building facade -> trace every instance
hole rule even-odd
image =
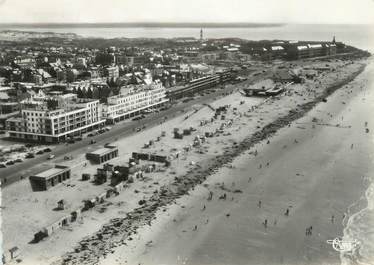
[[[39,190],[43,190],[45,191],[54,186],[68,179],[70,179],[71,173],[71,171],[69,167],[56,165],[55,167],[39,173],[40,174],[33,175],[29,177],[32,185],[34,186],[33,189]]]
[[[103,117],[110,123],[114,123],[121,120],[131,117],[139,113],[140,111],[152,108],[156,108],[161,106],[169,100],[166,97],[166,90],[160,82],[155,82],[149,85],[143,85],[123,87],[120,94],[112,97],[108,97],[107,104],[103,104]]]
[[[119,77],[119,70],[118,66],[113,66],[105,68],[105,72],[107,77],[108,77],[109,80],[117,80]]]
[[[33,141],[48,142],[52,143],[66,140],[70,136],[79,135],[85,132],[99,127],[105,122],[102,118],[102,110],[98,100],[86,99],[81,99],[73,96],[64,98],[48,98],[37,101],[29,100],[23,103],[21,111],[21,116],[12,118],[6,121],[6,127],[11,138]]]
[[[116,157],[118,157],[118,148],[115,146],[110,145],[106,145],[105,147],[86,154],[86,158],[92,162],[97,163],[95,164],[100,164],[105,162]]]

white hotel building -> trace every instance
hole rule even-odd
[[[41,99],[28,99],[22,103],[21,117],[10,118],[6,122],[6,127],[11,138],[33,141],[48,142],[53,143],[63,141],[69,136],[79,135],[85,132],[99,127],[106,122],[102,118],[102,108],[98,100],[86,99],[81,99],[72,93],[58,97]],[[48,106],[51,100],[55,101],[55,107]]]
[[[108,123],[114,123],[134,116],[138,114],[143,110],[156,108],[161,106],[169,100],[166,97],[166,90],[160,82],[153,82],[153,83],[145,85],[129,86],[123,87],[119,95],[114,96],[107,98],[107,104],[103,104],[103,118],[107,120]]]

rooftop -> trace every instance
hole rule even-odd
[[[110,152],[118,148],[114,146],[109,146],[107,147],[101,148],[96,150],[92,152],[89,152],[89,154],[97,155],[101,155],[100,156]]]
[[[62,173],[70,169],[67,167],[61,168],[55,167],[39,173],[35,175],[32,176],[35,177],[43,178],[47,179],[50,178],[60,173]]]

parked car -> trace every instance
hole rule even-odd
[[[27,158],[33,158],[36,156],[32,153],[26,153],[28,154],[24,157]]]
[[[186,103],[190,101],[194,99],[192,98],[187,98],[185,99],[181,102]],[[210,93],[209,91],[208,93]]]
[[[4,163],[0,163],[0,168],[6,168],[6,165]]]
[[[90,144],[95,144],[96,142],[96,140],[92,139],[90,142]]]
[[[38,155],[40,155],[44,153],[43,150],[40,150],[35,153]]]
[[[153,112],[152,110],[143,110],[142,113],[147,114],[149,114]]]
[[[6,162],[6,165],[13,165],[14,163],[14,161],[10,160]]]
[[[46,152],[50,152],[53,151],[49,148],[46,148],[42,151]]]
[[[136,117],[131,120],[136,121],[146,118],[145,117],[145,115],[143,114],[141,115]]]
[[[81,141],[82,139],[82,137],[75,137],[74,139],[77,141]]]
[[[24,161],[20,158],[18,158],[14,160],[14,162],[19,163],[19,162],[23,162]]]
[[[139,132],[142,130],[139,126],[137,129],[136,127],[136,131]]]
[[[55,158],[55,155],[51,154],[50,154],[47,159],[49,160]]]

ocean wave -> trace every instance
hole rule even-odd
[[[351,252],[340,253],[341,265],[374,265],[374,183],[372,180],[369,186],[365,193],[364,199],[366,202],[366,206],[359,211],[355,213],[350,216],[345,227],[343,231],[344,233],[343,240],[346,241],[358,240],[360,243],[358,248]]]

